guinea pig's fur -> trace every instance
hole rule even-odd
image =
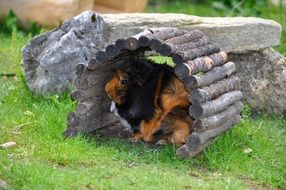
[[[180,81],[176,77],[172,67],[165,64],[157,64],[143,58],[133,58],[128,60],[130,66],[124,69],[116,70],[116,74],[114,76],[106,85],[105,89],[108,95],[113,101],[112,110],[117,116],[121,118],[121,121],[124,126],[131,127],[135,134],[144,131],[142,128],[142,122],[147,122],[155,120],[154,115],[161,110],[166,110],[166,106],[164,103],[164,99],[161,98],[162,92],[169,94],[171,98],[172,94],[175,94],[175,90],[177,90],[179,84],[181,93],[186,91]],[[166,134],[161,127],[156,125],[161,125],[161,118],[154,127],[151,127],[153,131],[148,133],[152,133],[152,139],[157,139]],[[182,107],[188,107],[189,105],[188,101],[184,101]],[[176,103],[175,107],[180,107],[180,103]],[[170,110],[165,113],[165,118],[171,110]],[[186,95],[181,98],[187,99]],[[170,129],[167,129],[168,133],[170,133]],[[146,141],[151,141],[151,139],[145,140]],[[141,138],[143,138],[144,134]]]

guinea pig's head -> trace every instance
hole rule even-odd
[[[127,90],[130,79],[129,75],[124,71],[117,69],[115,74],[107,84],[106,83],[105,90],[110,99],[120,105],[121,104],[125,102],[127,94]]]

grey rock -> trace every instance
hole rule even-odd
[[[221,49],[230,52],[243,52],[248,51],[259,50],[263,48],[274,46],[279,44],[281,35],[282,29],[281,25],[273,21],[259,18],[249,17],[204,17],[202,23],[197,25],[192,26],[189,28],[199,29],[202,31],[221,47]]]
[[[75,77],[75,68],[78,63],[85,63],[92,58],[98,50],[102,48],[103,42],[103,20],[100,16],[93,14],[88,14],[87,12],[83,14],[66,21],[58,28],[39,36],[34,37],[22,50],[22,60],[26,78],[30,89],[34,92],[43,95],[47,95],[64,92],[72,84]]]
[[[267,48],[259,51],[253,51],[241,54],[230,54],[229,57],[230,60],[236,63],[237,71],[238,74],[241,78],[242,89],[244,96],[245,101],[249,104],[252,109],[257,113],[265,112],[269,114],[277,114],[281,115],[286,113],[286,58],[271,48]]]
[[[0,179],[0,189],[4,189],[3,190],[8,188],[8,187],[7,183],[3,180]]]

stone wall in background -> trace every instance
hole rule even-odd
[[[87,11],[71,19],[66,21],[58,28],[39,36],[33,38],[23,49],[23,64],[28,85],[33,92],[44,95],[49,95],[63,92],[71,87],[76,75],[75,68],[78,63],[85,63],[95,56],[95,52],[104,48],[109,44],[120,38],[128,37],[140,32],[145,28],[154,27],[175,27],[188,30],[197,29],[201,30],[209,36],[211,40],[219,45],[221,49],[231,53],[230,59],[237,63],[238,71],[241,76],[245,100],[249,103],[251,107],[258,111],[265,111],[280,114],[285,113],[286,109],[285,103],[286,81],[285,75],[286,69],[285,58],[270,48],[268,48],[279,44],[282,29],[280,24],[273,21],[257,18],[245,18],[241,17],[223,18],[216,18],[200,17],[181,14],[113,14],[99,15],[91,11]]]

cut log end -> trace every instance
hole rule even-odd
[[[191,116],[195,118],[198,118],[202,116],[203,114],[204,116],[204,112],[203,107],[198,104],[194,104],[196,105],[192,105],[189,110],[190,117]]]
[[[89,60],[87,64],[87,68],[90,70],[94,70],[94,69],[98,64],[97,60],[96,59],[93,59]]]
[[[190,147],[189,146],[185,144],[186,145],[184,145],[177,149],[176,154],[177,155],[181,158],[184,159],[188,158],[190,155]]]
[[[180,64],[175,66],[174,71],[176,75],[179,79],[184,80],[189,73],[189,71],[188,67],[184,64]]]
[[[175,64],[180,65],[178,64],[183,64],[184,60],[182,53],[177,53],[179,52],[175,53],[172,55],[172,59]]]
[[[116,46],[118,50],[121,50],[125,48],[125,43],[126,43],[124,39],[117,39],[115,43],[115,47]]]
[[[149,37],[145,36],[140,36],[138,40],[139,44],[141,47],[145,47],[149,46],[151,41]]]
[[[112,44],[107,46],[105,51],[108,57],[111,58],[109,57],[114,57],[118,54],[118,50],[116,46],[117,45]]]
[[[163,43],[159,51],[159,53],[163,56],[168,56],[172,54],[173,52],[172,47],[171,49],[171,45],[170,47],[169,45],[164,43],[164,45]]]
[[[105,52],[100,50],[101,51],[97,51],[95,55],[97,61],[102,62],[106,60],[107,58],[107,56]]]
[[[150,43],[150,48],[155,51],[159,52],[160,48],[161,50],[162,44],[163,44],[161,40],[157,39],[152,39]]]
[[[201,137],[201,135],[197,133],[193,132],[195,133],[192,133],[189,137],[188,142],[187,142],[189,147],[190,147],[191,150],[195,150],[203,144]]]
[[[76,67],[76,73],[78,76],[82,75],[85,69],[86,69],[86,65],[84,64],[78,64]]]
[[[73,91],[72,91],[70,95],[73,100],[80,101],[80,99],[84,94],[84,92],[80,90],[75,90]]]
[[[127,39],[125,43],[125,48],[129,50],[133,51],[139,48],[139,44],[137,39],[133,37],[131,37]]]

